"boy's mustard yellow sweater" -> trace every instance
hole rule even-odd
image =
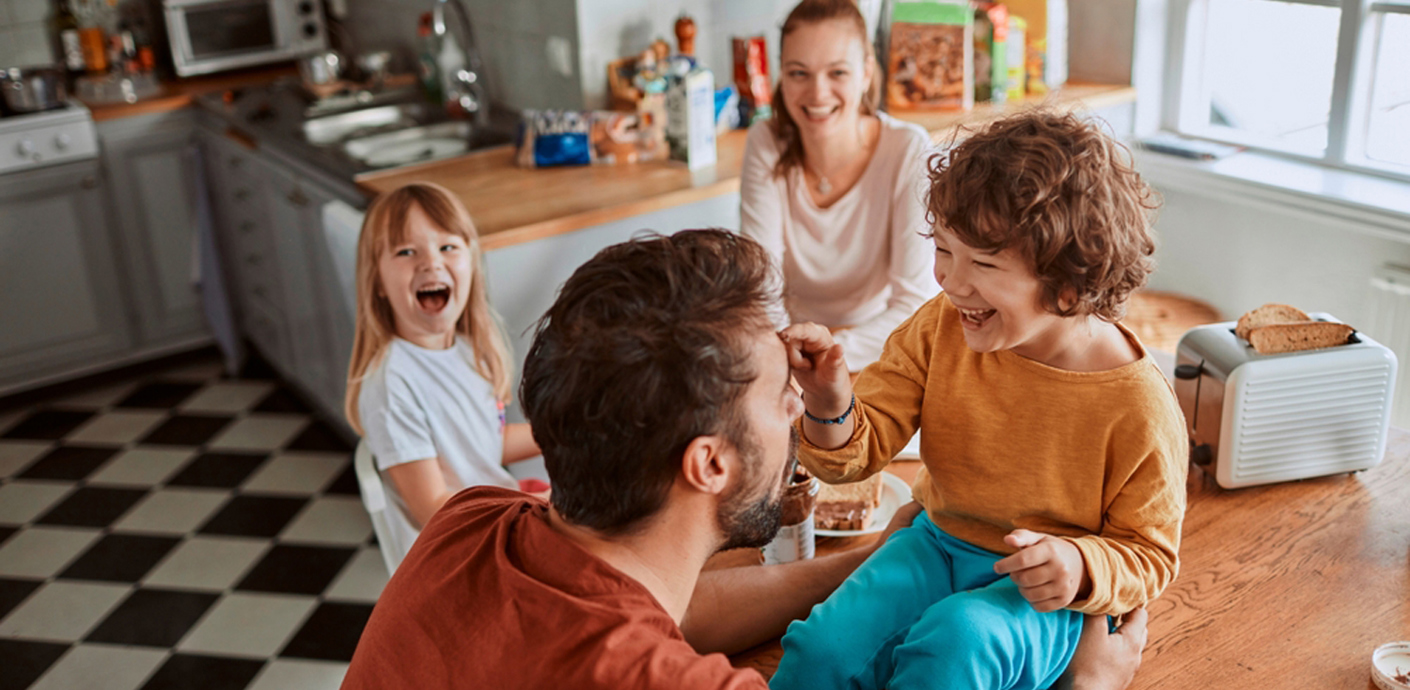
[[[865,368],[855,384],[857,425],[847,445],[829,452],[804,441],[799,452],[802,463],[823,480],[834,483],[857,481],[882,470],[920,428],[923,465],[912,490],[936,525],[949,534],[993,553],[1013,553],[1002,538],[1020,527],[1066,538],[1081,551],[1092,583],[1090,596],[1068,607],[1088,614],[1121,614],[1154,599],[1176,576],[1188,461],[1187,438],[1182,414],[1169,384],[1149,355],[1111,371],[1084,373],[1054,369],[1008,351],[978,354],[966,346],[958,312],[943,293],[929,302],[891,335],[879,361]],[[1140,348],[1135,336],[1122,327],[1123,334]]]

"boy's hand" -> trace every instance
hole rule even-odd
[[[851,381],[841,346],[835,343],[830,332],[825,327],[812,323],[793,324],[778,334],[787,348],[789,364],[795,379],[804,392],[807,408],[814,416],[830,418],[842,415],[851,403]]]
[[[1090,592],[1090,581],[1081,552],[1068,541],[1049,535],[1018,528],[1005,537],[1005,543],[1020,550],[994,564],[994,571],[999,574],[1009,574],[1026,600],[1039,612],[1048,612],[1062,609],[1082,595]]]

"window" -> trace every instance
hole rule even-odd
[[[1333,165],[1410,179],[1410,0],[1173,0],[1172,44],[1178,49],[1164,125],[1183,134],[1231,143]]]

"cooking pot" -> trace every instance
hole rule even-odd
[[[17,67],[0,70],[0,87],[6,108],[12,113],[29,113],[63,107],[67,98],[67,94],[62,70],[55,66],[46,65],[42,66]]]

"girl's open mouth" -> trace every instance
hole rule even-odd
[[[443,310],[448,303],[451,295],[450,287],[446,285],[437,283],[424,286],[416,290],[416,299],[421,309],[428,313],[435,314]]]

